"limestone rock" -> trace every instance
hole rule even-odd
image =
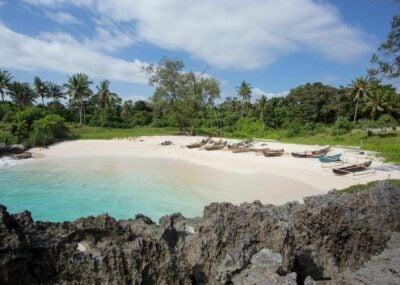
[[[385,182],[368,191],[342,195],[334,191],[328,194],[308,198],[305,204],[291,203],[281,206],[263,205],[259,202],[247,203],[237,206],[227,203],[214,203],[205,207],[203,217],[188,219],[179,214],[163,217],[157,225],[148,218],[140,215],[133,219],[118,221],[107,215],[79,219],[73,222],[55,223],[33,221],[29,212],[11,215],[0,205],[0,284],[260,284],[259,280],[268,280],[267,284],[356,284],[361,281],[365,284],[399,284],[400,189]]]

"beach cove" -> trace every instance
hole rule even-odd
[[[56,221],[73,220],[81,216],[97,215],[106,212],[118,218],[133,218],[138,212],[157,220],[164,215],[174,212],[179,212],[188,217],[200,216],[204,206],[214,202],[229,202],[235,204],[259,200],[265,204],[281,205],[293,201],[303,202],[303,197],[327,193],[331,189],[340,189],[356,184],[390,178],[400,178],[400,172],[398,167],[383,163],[367,153],[359,156],[360,150],[334,148],[332,153],[343,152],[345,160],[351,162],[373,159],[372,169],[374,173],[357,176],[337,176],[332,173],[330,168],[323,168],[317,159],[302,159],[291,157],[290,152],[318,149],[318,146],[293,145],[276,142],[257,142],[256,144],[275,148],[285,148],[286,155],[279,157],[266,157],[253,153],[244,153],[234,154],[227,150],[209,151],[202,149],[187,149],[186,145],[200,138],[181,136],[156,136],[109,140],[89,140],[67,141],[53,145],[46,149],[42,148],[31,149],[35,159],[17,163],[13,166],[0,169],[2,183],[7,186],[2,189],[2,201],[13,213],[29,208],[36,219]],[[173,141],[172,145],[162,147],[161,143],[166,140]],[[229,139],[230,144],[238,141]]]

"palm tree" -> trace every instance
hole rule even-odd
[[[121,118],[125,119],[129,117],[131,113],[133,108],[133,104],[132,100],[125,100],[122,106],[121,113]],[[154,117],[153,119],[153,124],[154,122]],[[154,114],[153,116],[155,116]]]
[[[63,91],[63,87],[62,86],[55,83],[51,83],[46,84],[48,88],[47,92],[48,96],[48,97],[53,99],[53,106],[55,106],[54,104],[55,102],[59,102],[60,99],[64,99],[65,97],[65,95]]]
[[[80,120],[80,124],[81,126],[85,124],[85,115],[84,100],[92,95],[92,91],[88,86],[93,83],[91,82],[86,74],[81,73],[77,73],[69,77],[68,82],[64,85],[67,90],[66,94],[71,97],[72,104],[76,103],[78,105]]]
[[[12,78],[12,76],[8,71],[4,70],[0,70],[0,92],[2,99],[3,104],[4,102],[4,96],[8,87],[11,82]]]
[[[9,85],[8,90],[8,95],[12,98],[13,102],[19,105],[20,109],[21,109],[25,107],[33,105],[35,101],[36,96],[35,92],[31,89],[28,83],[27,83],[14,82]]]
[[[264,119],[265,111],[267,107],[267,97],[264,95],[263,94],[257,102],[257,107],[260,113],[260,121],[262,122],[263,128],[264,130],[265,128],[265,124]]]
[[[243,118],[244,112],[244,103],[250,101],[252,92],[250,83],[246,82],[247,81],[242,81],[241,85],[238,87],[237,88],[237,93],[241,99],[241,116],[239,117]]]
[[[349,86],[349,91],[350,95],[354,97],[354,100],[356,103],[355,111],[354,116],[354,123],[356,122],[358,109],[360,99],[366,95],[368,91],[369,78],[361,76],[352,81],[350,85]]]
[[[367,93],[366,98],[366,102],[365,106],[364,111],[369,111],[371,119],[376,119],[377,115],[385,112],[389,113],[394,112],[397,106],[394,99],[396,95],[395,89],[390,86],[384,86],[375,90],[375,92]]]
[[[117,103],[119,98],[116,93],[112,93],[109,89],[110,81],[106,80],[104,80],[100,82],[100,86],[96,86],[98,90],[98,91],[93,97],[94,102],[97,103],[100,108],[105,114],[106,115],[111,108]],[[104,116],[104,119],[102,125],[104,125],[106,121],[107,117],[108,116]]]
[[[46,83],[41,80],[38,76],[35,76],[34,79],[34,88],[35,92],[37,95],[37,97],[41,97],[42,105],[43,110],[44,108],[44,97],[46,97],[48,91],[48,87]]]
[[[116,93],[112,93],[109,89],[110,81],[106,80],[104,80],[100,82],[100,86],[96,86],[98,90],[97,94],[95,95],[97,100],[96,100],[101,109],[106,111],[110,109],[110,108],[115,105],[113,104],[118,101],[118,97]]]

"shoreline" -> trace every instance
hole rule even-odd
[[[47,149],[41,148],[30,149],[35,159],[45,160],[49,158],[84,157],[101,156],[110,157],[114,156],[133,157],[148,157],[177,159],[192,163],[238,174],[253,174],[257,173],[274,175],[295,180],[309,185],[320,190],[321,194],[333,189],[342,189],[352,185],[365,183],[375,180],[383,180],[389,178],[400,178],[400,168],[392,165],[381,162],[379,158],[372,156],[367,152],[363,155],[358,155],[359,149],[335,148],[330,153],[344,153],[344,160],[350,163],[362,162],[366,159],[373,159],[371,169],[375,170],[375,174],[355,177],[351,175],[341,176],[334,175],[329,168],[323,169],[317,159],[297,158],[292,157],[290,153],[317,149],[321,146],[315,146],[283,143],[269,141],[265,142],[256,142],[256,147],[260,147],[262,143],[273,149],[285,148],[285,155],[281,157],[266,157],[252,153],[241,153],[235,154],[226,150],[208,151],[200,149],[187,149],[186,145],[203,138],[202,137],[180,136],[146,136],[138,138],[106,140],[78,140],[62,142],[51,146]],[[162,147],[161,142],[169,140],[174,144]],[[230,143],[237,142],[237,139],[224,139]]]

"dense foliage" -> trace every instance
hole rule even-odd
[[[124,101],[115,93],[111,91],[110,82],[104,79],[97,87],[97,92],[93,92],[91,88],[92,83],[86,74],[76,74],[69,77],[67,82],[64,86],[42,81],[39,77],[35,77],[32,85],[11,80],[13,75],[6,71],[0,71],[1,94],[3,94],[0,111],[0,140],[9,143],[21,142],[33,145],[48,144],[67,135],[66,125],[101,127],[128,128],[143,126],[178,128],[182,132],[193,134],[202,130],[212,134],[220,134],[244,137],[254,136],[263,137],[278,131],[286,137],[310,135],[321,133],[338,136],[348,133],[355,127],[362,129],[380,128],[385,134],[389,128],[395,128],[400,118],[400,96],[394,87],[366,77],[358,77],[347,85],[338,88],[320,83],[308,83],[292,89],[287,96],[267,98],[264,94],[258,98],[253,97],[251,84],[243,80],[237,87],[237,97],[226,97],[221,103],[217,104],[220,94],[220,83],[214,78],[208,75],[184,71],[184,64],[181,60],[163,59],[158,65],[148,67],[146,71],[149,76],[149,83],[155,88],[153,96],[147,101]]]

